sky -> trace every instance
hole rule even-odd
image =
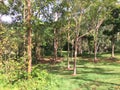
[[[2,15],[0,12],[0,21],[4,22],[5,23],[12,23],[12,19],[10,15]],[[8,0],[3,0],[3,3],[7,6],[9,6],[9,4]]]
[[[0,21],[4,22],[5,23],[10,23],[8,24],[12,23],[12,19],[10,15],[0,15],[1,19],[0,17]]]
[[[3,0],[4,4],[7,6],[9,6],[9,4],[8,0]]]
[[[0,13],[0,21],[4,22],[5,23],[10,23],[8,24],[12,23],[12,17],[9,15],[1,15]],[[9,6],[9,4],[8,0],[3,0],[4,4],[7,6]],[[120,0],[117,1],[120,3]],[[56,14],[55,13],[55,15],[56,15]]]

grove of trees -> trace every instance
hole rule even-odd
[[[0,0],[0,69],[4,64],[5,68],[4,74],[5,73],[9,74],[9,70],[18,70],[18,72],[24,71],[28,73],[28,78],[31,78],[32,68],[35,65],[42,62],[44,59],[49,58],[49,63],[55,65],[60,58],[67,58],[67,63],[66,67],[69,69],[73,68],[73,76],[77,74],[76,67],[77,60],[78,56],[83,57],[81,56],[85,54],[94,55],[93,63],[96,63],[100,60],[97,58],[97,54],[108,52],[112,53],[110,59],[115,58],[114,52],[120,50],[119,46],[120,42],[120,5],[118,0]],[[73,63],[73,67],[70,62],[72,58]]]

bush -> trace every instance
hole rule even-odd
[[[35,65],[37,66],[33,67],[31,75],[31,78],[28,79],[28,73],[23,69],[22,71],[22,68],[18,62],[14,61],[8,61],[10,62],[6,62],[8,63],[2,66],[5,68],[1,69],[0,76],[0,90],[8,90],[10,89],[15,90],[13,89],[18,90],[54,90],[54,87],[58,86],[57,85],[57,77],[53,75],[48,73],[47,70],[41,70],[40,67],[41,69],[40,65]],[[6,69],[7,67],[7,71],[3,71]],[[9,65],[9,69],[8,67]]]

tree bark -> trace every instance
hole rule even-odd
[[[73,71],[74,69],[73,75],[76,75],[76,64],[77,54],[78,42],[78,36],[76,34],[75,41],[75,46],[74,59],[74,64]]]
[[[54,30],[54,61],[58,60],[57,59],[57,53],[58,45],[58,41],[56,35],[57,33],[55,28]]]
[[[79,41],[78,48],[78,54],[82,55],[82,38],[81,38],[77,41]]]
[[[70,47],[69,42],[70,38],[69,33],[68,31],[68,49],[67,58],[68,64],[67,68],[70,69],[70,63],[69,59]]]
[[[74,40],[72,40],[72,52],[71,57],[72,55],[72,60],[73,62],[74,52]]]
[[[111,42],[112,46],[112,50],[111,57],[114,58],[115,57],[114,53],[115,41],[114,37],[113,35]]]
[[[97,60],[97,43],[98,39],[97,41],[98,37],[98,31],[100,27],[104,20],[104,18],[99,21],[98,22],[98,23],[95,29],[93,30],[95,30],[94,43],[94,62],[98,61]]]
[[[116,44],[112,43],[112,58],[116,57],[115,56],[114,53],[114,49],[115,45]]]
[[[98,61],[97,60],[97,40],[98,30],[99,29],[95,30],[94,43],[94,62]]]
[[[28,26],[27,31],[27,40],[28,38],[27,43],[28,43],[27,47],[28,61],[28,73],[31,73],[32,63],[32,55],[31,50],[32,42],[32,38],[31,34],[32,34],[31,21],[31,1],[29,0],[27,0],[27,28]]]

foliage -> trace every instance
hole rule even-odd
[[[12,90],[16,89],[14,90],[18,89],[17,90],[23,89],[21,90],[35,90],[33,89],[37,90],[36,89],[40,90],[38,89],[43,90],[53,90],[51,89],[55,90],[54,87],[56,87],[58,82],[57,77],[53,75],[49,74],[48,73],[46,70],[43,70],[39,69],[39,65],[34,67],[32,73],[31,72],[31,77],[32,78],[28,79],[28,72],[27,74],[25,70],[24,70],[22,65],[17,65],[20,64],[15,62],[14,61],[15,67],[13,65],[13,61],[12,63],[11,61],[12,65],[9,65],[13,67],[9,68],[11,67],[7,68],[8,70],[8,72],[3,71],[4,69],[4,67],[0,67],[3,68],[1,72],[0,70],[0,82],[1,82],[0,86],[1,86],[0,88],[1,90],[6,89],[14,89]],[[10,66],[8,65],[7,63],[7,66]],[[31,84],[32,82],[32,86]]]
[[[28,9],[29,5],[27,5],[27,0],[8,0],[9,5],[5,5],[4,0],[0,0],[0,90],[10,90],[8,89],[17,90],[65,90],[94,89],[99,89],[103,90],[107,88],[110,89],[117,87],[119,82],[115,83],[119,76],[117,74],[119,70],[118,64],[116,59],[111,61],[116,61],[116,63],[110,63],[102,62],[104,58],[111,55],[101,54],[111,50],[111,45],[110,41],[114,40],[113,41],[116,46],[116,50],[120,49],[119,45],[120,43],[120,34],[119,36],[120,30],[120,10],[119,5],[116,4],[117,0],[30,0],[32,5],[30,9],[31,14],[29,19],[28,13]],[[73,56],[76,56],[77,60],[76,60],[78,75],[74,77],[69,75],[72,74],[72,70],[68,71],[65,69],[66,65],[66,61],[62,61],[61,63],[54,63],[54,65],[50,64],[44,64],[40,62],[40,60],[44,62],[49,62],[53,61],[53,56],[56,52],[60,59],[70,59],[70,64],[73,64]],[[92,63],[94,46],[96,40],[96,46],[99,53],[97,56],[101,59],[100,63]],[[6,23],[1,23],[1,15],[7,15],[11,16],[12,20],[12,24]],[[32,72],[28,74],[27,70],[28,62],[28,57],[32,51],[32,66],[30,64],[30,69],[32,68]],[[28,35],[32,40],[31,45],[29,46],[31,50],[29,51],[30,53],[26,54],[28,47]],[[77,57],[76,53],[80,48],[83,53],[79,53],[81,57]],[[49,56],[50,61],[44,61],[44,57]],[[29,21],[30,29],[28,29],[28,25],[27,21]],[[112,80],[116,85],[111,85]],[[31,30],[31,36],[27,31]],[[115,79],[114,81],[112,75],[115,75]],[[111,83],[108,83],[107,81],[108,79]],[[69,46],[69,52],[67,50]],[[106,79],[106,82],[103,81]],[[108,73],[108,77],[106,76]],[[119,58],[118,56],[115,57]]]

